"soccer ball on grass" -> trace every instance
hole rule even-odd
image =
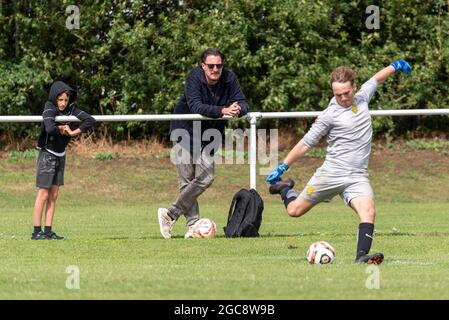
[[[307,259],[311,265],[316,264],[321,265],[328,264],[332,263],[335,257],[335,251],[333,247],[328,243],[324,241],[317,241],[312,243],[309,248],[307,252]]]
[[[215,237],[217,230],[216,224],[210,219],[206,218],[202,218],[197,221],[194,225],[193,237],[196,238],[208,238]]]

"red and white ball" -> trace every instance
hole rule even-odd
[[[217,228],[215,223],[210,219],[206,218],[202,218],[197,221],[194,225],[193,237],[196,238],[208,238],[215,237],[217,232]]]
[[[324,241],[317,241],[312,243],[309,248],[307,252],[307,259],[311,265],[316,264],[321,265],[328,264],[332,263],[335,258],[335,251],[333,247],[328,243]]]

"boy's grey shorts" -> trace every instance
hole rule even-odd
[[[366,196],[374,198],[374,194],[368,178],[364,176],[352,176],[340,178],[325,176],[318,176],[314,175],[309,181],[300,195],[301,198],[308,201],[316,203],[321,202],[330,202],[334,196],[339,195],[346,204],[349,205],[351,200],[360,196]]]
[[[60,186],[65,184],[64,183],[65,156],[59,157],[49,152],[44,149],[41,149],[38,156],[37,165],[36,186],[39,188],[50,189],[52,185]]]

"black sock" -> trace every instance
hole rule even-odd
[[[297,199],[298,196],[295,191],[291,188],[287,186],[280,191],[281,198],[284,203],[284,204],[287,209],[288,204],[293,201]]]
[[[41,226],[34,226],[34,233],[36,234],[42,231],[42,230]]]
[[[48,234],[49,233],[52,231],[52,226],[45,226],[44,231],[44,233]]]
[[[357,254],[356,258],[360,258],[358,257],[368,254],[371,248],[373,238],[374,228],[374,224],[370,223],[360,223],[359,226],[357,237]]]

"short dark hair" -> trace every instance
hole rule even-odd
[[[220,56],[222,60],[223,63],[225,59],[225,58],[224,54],[217,49],[213,48],[208,48],[202,52],[201,57],[201,62],[203,63],[206,61],[207,57],[211,55],[216,56]]]

